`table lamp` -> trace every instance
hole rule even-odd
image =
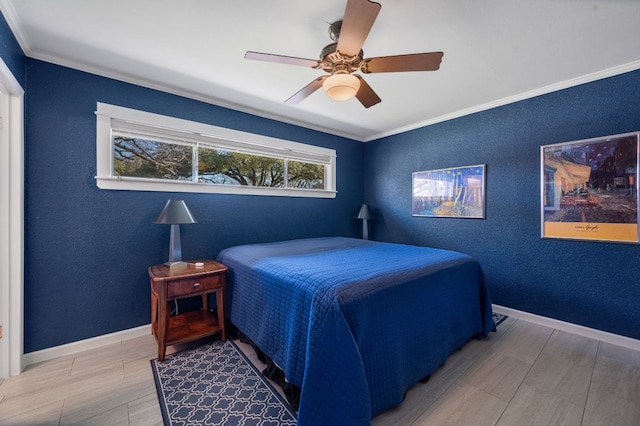
[[[197,223],[189,210],[183,200],[168,200],[165,206],[157,218],[152,222],[156,224],[171,224],[169,255],[167,265],[172,269],[187,268],[187,263],[182,261],[181,243],[180,234],[180,224],[190,224]]]
[[[368,231],[368,220],[369,220],[373,219],[370,213],[368,205],[364,204],[363,203],[356,217],[354,218],[358,219],[361,219],[363,222],[363,234],[362,238],[365,240],[369,240]]]

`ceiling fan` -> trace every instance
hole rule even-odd
[[[348,0],[343,20],[330,24],[329,33],[334,43],[325,46],[320,53],[320,60],[309,59],[249,51],[245,55],[246,59],[256,60],[309,67],[323,70],[329,74],[317,78],[285,101],[288,104],[297,104],[322,86],[329,97],[335,100],[342,101],[356,97],[366,109],[382,101],[379,97],[360,75],[353,72],[371,73],[417,71],[438,71],[444,52],[436,52],[365,58],[361,49],[381,8],[381,4],[368,0]]]

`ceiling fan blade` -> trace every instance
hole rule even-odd
[[[290,97],[283,103],[290,104],[296,104],[300,102],[313,93],[321,87],[323,82],[328,76],[321,76],[314,80],[306,86]]]
[[[360,87],[357,93],[356,92],[356,97],[366,109],[372,106],[381,102],[381,100],[377,94],[373,90],[359,74],[354,74],[360,81]]]
[[[294,57],[272,54],[249,51],[245,52],[245,59],[248,59],[261,61],[278,63],[316,68],[320,67],[320,61],[316,60]]]
[[[362,72],[367,73],[397,72],[414,71],[434,71],[439,69],[443,56],[443,52],[424,53],[380,57],[364,59],[361,67]]]
[[[351,57],[359,54],[362,47],[381,8],[381,4],[367,0],[348,0],[338,40],[337,50],[341,55]]]

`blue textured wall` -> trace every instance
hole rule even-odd
[[[360,226],[351,219],[364,196],[374,211],[373,235],[376,239],[456,249],[471,254],[481,261],[495,303],[640,339],[640,261],[640,246],[540,239],[540,208],[539,145],[640,130],[640,72],[634,72],[364,144],[292,126],[28,59],[25,73],[25,57],[4,19],[0,17],[0,56],[26,91],[25,353],[149,323],[149,294],[146,266],[166,260],[169,229],[151,223],[169,196],[184,198],[200,223],[182,228],[184,258],[214,257],[221,248],[240,243],[326,235],[358,236]],[[179,194],[99,190],[95,185],[95,103],[99,101],[331,148],[338,150],[338,198],[331,200],[204,194]],[[414,218],[410,214],[411,171],[487,163],[487,219],[481,220]]]
[[[458,250],[476,257],[481,262],[494,303],[537,314],[640,339],[640,246],[636,245],[544,239],[540,238],[540,146],[550,144],[640,130],[640,70],[418,129],[365,144],[365,201],[371,205],[375,216],[373,235],[378,240],[433,246]],[[470,165],[487,164],[486,219],[419,218],[411,216],[411,173],[417,171]]]
[[[151,224],[169,197],[184,199],[199,223],[182,227],[183,259],[214,258],[222,248],[238,244],[320,236],[358,236],[360,223],[353,219],[363,199],[363,143],[277,122],[35,60],[27,59],[26,134],[25,319],[25,353],[150,323],[148,266],[166,261],[169,241],[169,227]],[[337,151],[337,198],[322,199],[206,194],[186,194],[101,190],[96,187],[96,118],[94,112],[98,101],[200,122],[331,148]]]
[[[8,25],[3,15],[0,13],[0,56],[21,86],[25,89],[25,58],[24,53]]]

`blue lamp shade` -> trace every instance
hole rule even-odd
[[[368,220],[371,220],[372,218],[368,205],[364,204],[362,204],[357,216],[354,217],[363,221],[363,237],[361,237],[365,240],[369,240],[368,229]]]
[[[187,268],[187,263],[182,261],[181,243],[180,234],[180,224],[190,224],[197,223],[183,200],[168,200],[165,206],[157,218],[152,222],[156,224],[170,224],[171,228],[169,254],[169,258],[166,264],[171,269]]]
[[[365,219],[367,220],[372,219],[368,205],[364,204],[363,203],[356,217],[358,219]]]

